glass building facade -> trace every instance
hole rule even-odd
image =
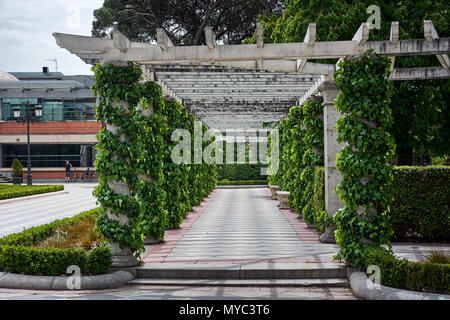
[[[43,114],[39,121],[61,121],[72,120],[76,121],[93,120],[93,106],[96,102],[89,102],[85,99],[46,99],[29,98],[25,99],[2,99],[1,109],[2,120],[7,121],[11,121],[15,120],[13,114],[13,108],[17,106],[21,108],[21,115],[24,116],[27,102],[33,106],[37,104],[41,105]]]
[[[31,162],[33,167],[63,167],[66,160],[70,161],[74,167],[92,167],[95,159],[96,150],[94,145],[66,144],[31,144]],[[27,144],[3,144],[3,167],[11,167],[14,158],[18,158],[25,168],[27,164]]]

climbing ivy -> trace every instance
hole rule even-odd
[[[141,75],[141,69],[131,64],[127,66],[116,66],[112,65],[102,66],[98,64],[92,69],[95,73],[95,83],[93,87],[94,95],[100,97],[99,103],[95,108],[97,119],[107,126],[102,128],[97,136],[98,142],[97,147],[98,153],[95,164],[96,170],[99,176],[98,185],[93,192],[100,204],[100,215],[97,221],[97,229],[111,242],[118,242],[121,247],[127,246],[139,255],[143,250],[143,235],[138,231],[142,222],[141,205],[138,199],[138,176],[142,166],[138,161],[142,147],[140,139],[138,122],[136,118],[138,114],[137,107],[140,100],[140,93],[139,82]],[[121,185],[128,195],[114,192],[111,186],[115,183]],[[118,215],[124,215],[127,221],[118,221]]]
[[[363,247],[369,243],[382,244],[389,244],[389,237],[393,233],[388,219],[389,205],[393,198],[390,188],[393,179],[392,168],[388,161],[395,151],[395,145],[393,139],[387,131],[392,121],[391,111],[389,107],[390,97],[390,85],[388,81],[390,70],[390,58],[377,55],[370,49],[361,56],[352,60],[346,59],[339,63],[340,69],[333,75],[339,92],[335,104],[336,109],[344,115],[337,121],[338,143],[346,141],[348,145],[336,156],[336,165],[342,175],[342,179],[336,188],[337,193],[346,206],[335,214],[334,219],[337,229],[335,233],[340,250],[336,258],[343,258],[349,263],[362,266],[363,260]]]
[[[172,229],[179,228],[187,212],[191,209],[189,195],[189,164],[184,163],[176,164],[171,160],[172,148],[180,142],[176,141],[171,141],[171,137],[174,130],[179,129],[183,129],[187,126],[188,118],[187,112],[177,100],[165,98],[165,113],[168,129],[164,137],[164,180],[163,187],[168,196],[166,200],[166,208],[168,212],[167,221],[167,228]]]
[[[289,176],[286,178],[291,180],[290,188],[289,203],[296,213],[301,214],[304,205],[303,192],[305,186],[303,180],[300,179],[302,172],[304,166],[302,162],[303,153],[305,152],[305,146],[303,142],[304,134],[302,127],[303,114],[301,109],[295,106],[289,110],[288,122],[290,127],[291,147],[290,145],[288,149],[289,153],[287,158],[290,165],[290,169]]]
[[[193,205],[198,205],[216,186],[217,176],[215,165],[186,163],[174,164],[171,159],[171,152],[177,142],[171,142],[171,135],[174,129],[188,129],[193,138],[195,117],[191,116],[176,101],[167,101],[167,107],[162,97],[161,87],[153,82],[141,82],[142,72],[140,68],[132,64],[122,66],[109,65],[105,66],[97,65],[92,69],[95,73],[94,95],[100,97],[99,105],[95,107],[97,120],[106,125],[98,134],[96,169],[99,176],[99,182],[94,192],[100,206],[100,213],[96,228],[111,242],[117,242],[122,247],[129,247],[138,258],[144,249],[144,237],[162,239],[166,228],[177,228]],[[200,151],[211,141],[203,141]],[[206,126],[202,124],[202,132],[206,131]],[[125,216],[121,221],[119,215]]]
[[[323,148],[324,144],[323,135],[323,120],[321,116],[323,113],[322,103],[318,101],[314,101],[310,100],[302,108],[304,118],[303,123],[305,133],[303,140],[306,149],[303,155],[302,160],[304,167],[300,177],[305,187],[302,195],[304,206],[302,210],[303,216],[303,220],[307,223],[315,223],[315,226],[318,225],[317,216],[314,215],[314,205],[313,201],[314,193],[314,189],[313,185],[314,179],[314,167],[318,165],[323,165]]]

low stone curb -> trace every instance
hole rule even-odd
[[[353,272],[349,277],[351,289],[354,295],[360,298],[368,300],[450,300],[450,295],[439,294],[419,292],[412,291],[393,288],[381,285],[377,288],[373,288],[369,289],[367,283],[368,278],[364,272]]]
[[[43,276],[25,275],[1,272],[0,273],[0,288],[17,289],[43,290],[96,290],[116,288],[125,285],[135,277],[132,273],[125,271],[118,271],[109,274],[90,276],[80,276],[80,288],[71,289],[67,282],[72,283],[74,282],[72,277],[56,276]]]

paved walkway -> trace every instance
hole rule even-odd
[[[83,211],[96,208],[96,199],[92,194],[95,184],[87,183],[71,183],[65,185],[66,194],[46,194],[45,197],[37,197],[33,196],[16,198],[12,203],[11,199],[5,200],[0,200],[0,237],[13,233],[19,232],[26,228],[43,224],[50,222],[54,220],[73,216]]]
[[[165,238],[167,243],[149,248],[144,256],[144,262],[206,262],[235,261],[235,263],[265,261],[288,262],[332,262],[332,258],[336,251],[336,245],[321,244],[318,240],[318,236],[302,222],[295,218],[295,214],[288,212],[297,221],[290,221],[277,207],[277,202],[270,199],[267,188],[249,188],[247,189],[216,189],[213,195],[199,208],[194,209],[194,221],[188,221],[192,218],[190,212],[186,221],[188,225],[183,224],[180,230],[168,231]],[[320,244],[321,252],[317,252],[317,246]]]
[[[338,251],[337,245],[320,243],[318,234],[308,227],[290,210],[281,210],[277,208],[278,201],[271,200],[269,190],[265,188],[248,188],[244,189],[217,189],[198,207],[188,214],[180,229],[166,231],[165,242],[159,245],[149,246],[143,256],[144,262],[149,263],[163,262],[178,263],[215,263],[219,262],[234,263],[257,262],[308,262],[329,263],[333,262],[333,257]],[[407,258],[412,261],[423,261],[430,250],[435,249],[450,250],[450,246],[446,244],[394,243],[393,250],[398,257]]]
[[[122,288],[92,292],[67,292],[19,290],[4,289],[0,289],[0,300],[279,300],[353,300],[357,299],[348,288],[292,288],[286,287],[282,288],[272,287],[259,288],[253,287],[194,287],[172,286],[168,287],[156,286],[127,286]]]

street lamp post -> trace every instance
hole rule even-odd
[[[27,126],[27,185],[32,185],[31,161],[30,133],[30,122],[34,122],[39,120],[42,115],[42,108],[39,104],[35,105],[32,110],[30,104],[27,100],[25,115],[21,118],[21,112],[20,107],[17,106],[13,108],[14,118],[19,122],[26,122]],[[33,113],[34,110],[34,115]]]

